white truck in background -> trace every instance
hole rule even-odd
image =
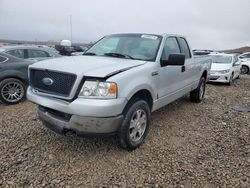
[[[208,56],[194,57],[187,41],[184,36],[164,34],[162,35],[142,34],[114,34],[103,38],[85,52],[84,56],[78,56],[47,60],[34,64],[29,67],[29,79],[30,85],[27,91],[27,98],[31,101],[38,105],[38,114],[44,125],[48,128],[58,133],[63,134],[69,131],[73,131],[78,135],[118,134],[121,146],[128,149],[135,149],[142,145],[148,132],[150,124],[150,116],[152,112],[164,106],[189,93],[191,101],[196,102],[201,102],[204,98],[206,82],[209,78],[212,59]]]

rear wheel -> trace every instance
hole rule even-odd
[[[120,143],[122,147],[129,150],[133,150],[141,146],[144,142],[146,136],[148,132],[150,123],[150,115],[151,115],[149,106],[146,101],[139,99],[135,99],[128,103],[128,105],[124,113],[124,119],[122,123],[121,127],[119,131],[119,137]]]
[[[241,74],[248,74],[249,72],[249,67],[245,66],[247,65],[242,65],[241,72]]]
[[[0,99],[3,103],[8,104],[15,104],[21,101],[25,96],[25,88],[24,84],[20,80],[13,78],[9,78],[0,82]]]
[[[193,102],[199,103],[200,102],[203,100],[205,94],[206,82],[205,78],[203,76],[200,80],[198,87],[194,90],[190,92],[190,100]]]

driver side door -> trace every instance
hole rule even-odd
[[[176,66],[169,65],[162,67],[161,65],[159,72],[160,74],[159,93],[158,92],[159,98],[160,106],[163,106],[179,98],[185,94],[184,87],[185,89],[185,71],[184,66]],[[161,60],[168,60],[170,54],[181,54],[181,50],[178,41],[176,37],[168,37],[165,42],[163,52],[162,50]]]

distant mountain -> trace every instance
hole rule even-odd
[[[241,53],[250,52],[250,47],[248,46],[244,47],[238,48],[237,49],[223,50],[220,52],[231,53]]]

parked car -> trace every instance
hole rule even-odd
[[[14,56],[18,58],[25,59],[38,60],[38,61],[47,59],[52,58],[61,57],[61,56],[57,51],[50,48],[38,47],[34,46],[18,45],[7,45],[9,46],[4,46],[0,47],[0,52],[3,52],[10,55]]]
[[[87,47],[81,46],[68,46],[56,45],[55,48],[59,53],[60,54],[66,56],[73,56],[82,55],[87,49]]]
[[[242,59],[241,61],[242,65],[241,70],[241,74],[249,74],[250,72],[250,59]]]
[[[27,90],[27,98],[31,101],[38,105],[38,114],[44,125],[55,132],[62,134],[72,131],[79,135],[92,134],[96,135],[103,134],[118,134],[121,146],[128,149],[134,149],[142,145],[149,129],[151,112],[155,111],[164,106],[189,93],[191,101],[196,102],[201,102],[204,96],[206,83],[210,70],[211,62],[211,58],[207,56],[194,57],[187,41],[183,36],[174,35],[126,34],[117,34],[104,37],[87,51],[83,56],[66,57],[58,59],[48,60],[29,66],[30,84]]]
[[[248,60],[246,59],[250,60],[250,52],[247,52],[242,54],[238,57],[241,59],[243,59]]]
[[[15,104],[21,101],[25,96],[26,90],[28,83],[28,66],[35,62],[36,61],[30,60],[17,58],[8,54],[0,52],[0,101],[7,104]]]
[[[201,55],[208,55],[212,52],[214,51],[210,50],[201,50],[195,49],[194,51],[193,49],[193,54],[198,56]]]
[[[222,53],[220,54],[211,54],[210,56],[212,57],[213,61],[211,69],[211,73],[210,80],[208,81],[213,82],[228,83],[230,86],[235,79],[240,77],[241,67],[241,63],[237,55],[233,54],[226,54]]]

